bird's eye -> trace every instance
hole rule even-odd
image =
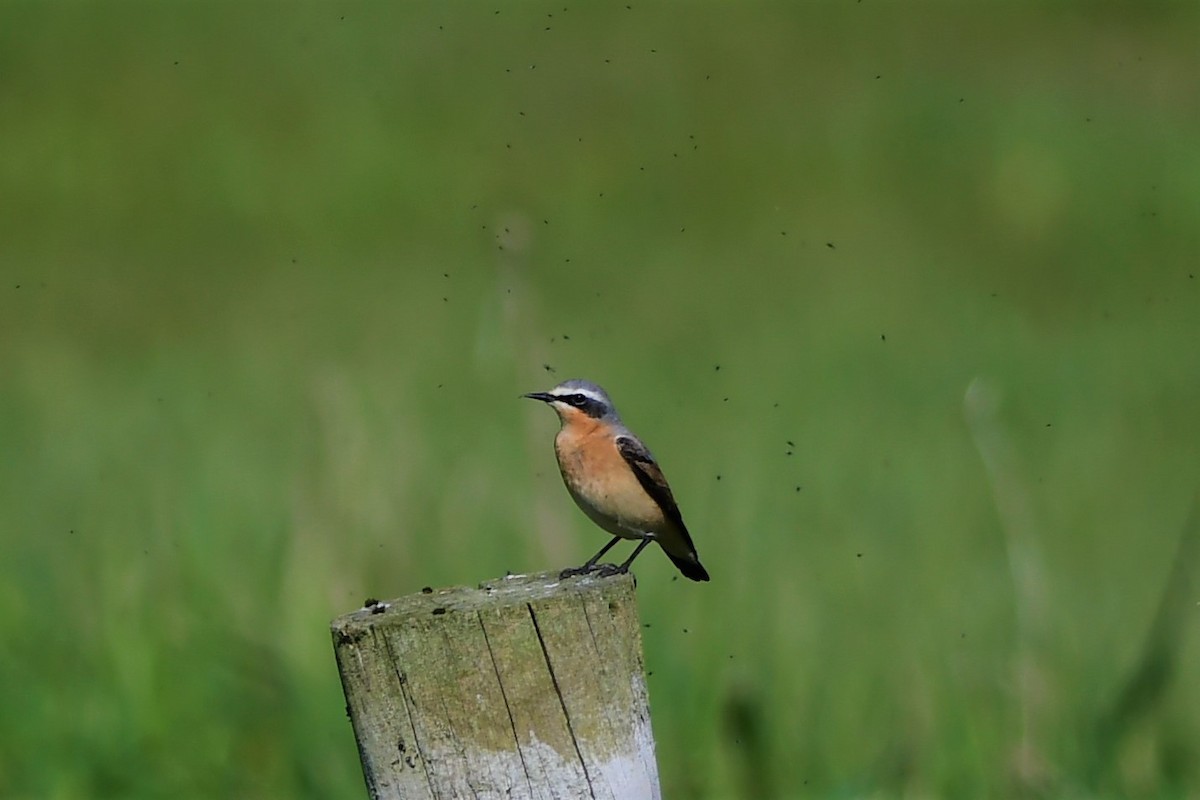
[[[565,398],[568,403],[574,407],[581,408],[586,404],[586,398],[580,394],[573,394]]]

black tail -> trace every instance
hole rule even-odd
[[[694,581],[709,581],[710,577],[695,555],[690,559],[680,558],[668,552],[667,555],[684,576]]]

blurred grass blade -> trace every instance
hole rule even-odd
[[[1040,689],[1044,684],[1043,648],[1046,642],[1049,615],[1044,562],[1038,542],[1032,494],[1021,472],[1011,436],[1000,421],[1001,392],[988,378],[976,377],[968,386],[964,401],[964,413],[976,446],[986,470],[1004,532],[1007,560],[1013,584],[1017,635],[1014,669],[1022,722],[1021,738],[1012,754],[1013,777],[1023,788],[1032,789],[1045,783],[1047,767],[1040,743],[1040,727],[1045,695]]]
[[[1137,665],[1118,692],[1112,704],[1096,721],[1091,759],[1087,773],[1090,783],[1094,785],[1104,779],[1114,761],[1115,750],[1134,724],[1160,706],[1166,690],[1176,672],[1185,639],[1185,623],[1192,611],[1197,585],[1196,573],[1200,552],[1200,489],[1193,500],[1189,517],[1180,534],[1175,557]]]

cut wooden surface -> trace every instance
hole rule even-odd
[[[459,587],[425,592],[396,600],[384,610],[363,609],[339,618],[332,623],[335,652],[371,798],[602,798],[609,800],[660,798],[633,580],[629,575],[560,579],[553,573],[501,578],[474,589]]]

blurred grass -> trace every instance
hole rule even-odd
[[[1190,796],[1200,792],[1196,637],[1174,642],[1175,678],[1094,770],[1087,743],[1140,661],[1200,473],[1200,105],[1193,5],[712,4],[109,4],[12,2],[0,6],[0,603],[0,795],[16,797],[361,796],[361,779],[325,625],[366,598],[579,562],[603,541],[561,491],[550,448],[552,416],[516,396],[578,374],[602,382],[665,465],[714,583],[684,586],[661,556],[638,561],[656,737],[666,796]],[[1038,567],[1036,626],[1018,626],[1005,489],[990,480],[963,411],[968,384],[988,386],[990,429],[1004,446]]]

